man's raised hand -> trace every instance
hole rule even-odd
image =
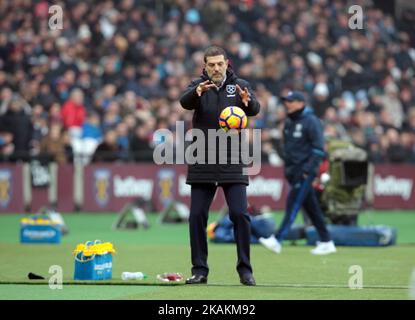
[[[215,84],[211,83],[211,81],[210,80],[206,80],[198,85],[196,89],[196,93],[198,94],[199,98],[203,93],[211,88],[215,87]]]
[[[243,91],[240,86],[237,84],[236,83],[236,88],[242,100],[242,102],[246,108],[248,105],[249,101],[251,101],[250,95],[251,97],[251,95],[246,87],[245,87]]]

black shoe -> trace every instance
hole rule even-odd
[[[254,278],[252,274],[245,274],[241,276],[240,275],[240,280],[241,284],[248,286],[256,286],[256,283]]]
[[[186,284],[206,284],[207,282],[207,276],[199,275],[194,275],[190,278],[186,279]]]

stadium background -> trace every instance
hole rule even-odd
[[[223,46],[227,50],[231,64],[237,74],[251,82],[262,107],[259,115],[248,123],[250,127],[262,129],[262,156],[265,179],[258,184],[265,192],[254,201],[268,204],[274,209],[283,210],[285,189],[281,172],[280,140],[285,111],[278,97],[289,89],[302,90],[324,124],[326,136],[348,139],[368,151],[371,162],[375,164],[380,187],[375,209],[411,209],[407,211],[373,212],[361,220],[365,223],[383,223],[398,227],[398,251],[384,251],[381,255],[391,263],[389,270],[378,270],[372,281],[373,288],[357,298],[366,297],[385,298],[404,297],[413,258],[409,245],[415,241],[408,229],[414,225],[415,101],[415,10],[409,1],[284,1],[280,0],[244,1],[133,1],[5,1],[0,2],[0,205],[2,260],[13,261],[2,265],[0,291],[9,292],[8,282],[23,282],[28,262],[15,266],[26,255],[35,269],[45,272],[52,255],[61,256],[68,269],[72,269],[69,253],[74,244],[96,236],[122,244],[132,255],[143,246],[146,257],[141,266],[150,268],[152,260],[187,273],[186,228],[177,226],[161,227],[152,219],[154,226],[147,234],[125,235],[109,231],[111,215],[87,214],[94,211],[114,212],[138,195],[127,196],[129,187],[140,193],[146,185],[143,177],[153,181],[151,196],[159,205],[182,192],[180,178],[184,166],[164,168],[163,175],[157,166],[149,176],[148,168],[157,139],[153,133],[159,128],[169,128],[174,134],[176,121],[184,121],[186,130],[190,128],[192,113],[182,111],[178,101],[180,94],[192,78],[199,76],[203,65],[203,49],[212,44]],[[56,205],[60,212],[80,211],[79,215],[64,216],[73,232],[59,250],[17,246],[18,221],[24,213],[37,210],[44,205]],[[311,295],[292,292],[298,277],[287,278],[288,290],[279,296],[271,292],[282,280],[268,264],[259,279],[272,284],[266,297],[329,298],[332,293],[325,292],[332,284],[340,298],[351,298],[338,284],[339,278],[316,280],[309,278]],[[370,270],[379,258],[377,251],[345,251],[340,261],[330,260],[333,268],[359,257],[369,256],[366,267]],[[63,29],[51,31],[48,26],[48,7],[55,3],[63,8]],[[350,30],[348,7],[354,3],[363,7],[363,30]],[[215,274],[217,283],[231,279],[233,248],[225,246],[212,255],[212,264],[223,254],[229,255],[230,263],[223,275]],[[165,244],[172,242],[168,236],[159,238],[166,233],[177,240],[178,248],[170,248],[168,257],[180,256],[183,262],[160,261],[150,251],[166,252]],[[113,195],[116,175],[126,180],[120,199]],[[294,247],[286,259],[303,259],[307,249]],[[137,268],[134,261],[119,257],[127,268]],[[255,249],[259,261],[267,261],[267,253]],[[104,192],[98,194],[96,177],[101,177]],[[241,297],[238,293],[224,290],[224,297]],[[279,197],[265,193],[274,187],[280,190]],[[84,226],[96,224],[90,235]],[[36,266],[36,251],[43,257]],[[394,277],[389,275],[398,270],[402,273]],[[301,281],[297,284],[303,289],[308,287]],[[220,198],[213,209],[221,208]],[[251,298],[262,298],[259,292]]]

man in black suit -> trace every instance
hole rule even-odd
[[[250,240],[251,234],[250,219],[247,213],[246,187],[248,183],[248,176],[243,174],[244,166],[240,160],[237,164],[230,163],[229,158],[225,164],[214,163],[216,164],[196,163],[188,166],[187,183],[191,185],[191,206],[189,222],[191,248],[192,270],[192,277],[185,282],[191,284],[207,283],[207,279],[209,270],[207,260],[208,253],[206,231],[209,209],[218,186],[222,186],[230,213],[230,218],[234,225],[235,236],[238,257],[237,268],[241,283],[245,285],[255,285],[250,259]],[[192,81],[182,96],[180,102],[183,108],[189,110],[194,110],[193,121],[193,127],[202,131],[207,138],[208,129],[220,130],[218,118],[222,110],[229,106],[237,106],[243,109],[247,116],[254,116],[259,113],[260,105],[253,94],[248,82],[237,77],[230,66],[225,52],[222,48],[214,46],[207,49],[204,56],[205,67],[201,76],[197,79]],[[209,146],[205,143],[205,155],[207,160],[209,152],[215,147],[218,155],[219,146]],[[229,144],[224,152],[230,153]]]

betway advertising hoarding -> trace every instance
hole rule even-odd
[[[146,200],[151,200],[157,210],[162,210],[165,204],[174,199],[190,205],[190,186],[185,183],[187,168],[183,165],[173,165],[159,166],[152,164],[101,164],[93,164],[84,168],[84,202],[81,210],[90,212],[118,211],[127,203],[140,197]],[[407,165],[382,165],[375,167],[373,186],[375,209],[415,209],[415,194],[414,190],[415,176],[415,166]],[[266,205],[274,209],[281,210],[285,208],[285,199],[289,189],[283,175],[283,168],[263,165],[259,174],[250,178],[250,184],[247,190],[249,203],[258,207]],[[219,187],[211,207],[212,211],[224,207],[225,201],[222,191]]]
[[[97,165],[85,166],[84,177],[84,204],[82,210],[87,211],[118,211],[127,203],[133,201],[139,197],[152,201],[157,210],[162,210],[167,203],[173,199],[183,202],[190,205],[190,195],[191,187],[186,184],[186,178],[187,170],[186,166],[175,165],[165,166],[128,164],[124,165]],[[261,174],[251,178],[250,185],[247,190],[250,203],[257,206],[268,205],[280,209],[284,207],[285,193],[288,189],[284,182],[282,169],[268,166],[262,168]],[[213,211],[224,207],[225,201],[222,190],[219,187],[211,207]]]
[[[82,185],[82,202],[79,209],[83,211],[98,212],[115,212],[119,210],[126,204],[140,197],[152,201],[157,210],[162,210],[170,200],[175,199],[190,205],[190,186],[185,183],[187,168],[183,165],[158,166],[153,164],[95,164],[84,167],[82,181],[77,185],[75,181],[75,171],[72,165],[59,166],[57,171],[56,183],[42,188],[35,187],[31,185],[30,175],[23,175],[24,164],[1,164],[0,169],[0,213],[23,213],[27,204],[34,212],[45,205],[56,204],[58,212],[71,212],[75,210],[75,191]],[[373,208],[378,209],[406,209],[415,210],[415,166],[411,165],[376,165],[372,183],[374,198]],[[266,205],[274,209],[281,210],[285,208],[285,199],[289,188],[283,176],[283,168],[263,165],[259,174],[250,178],[250,184],[247,190],[249,202],[258,207]],[[218,187],[218,191],[210,209],[217,210],[223,207],[225,203],[222,189]]]
[[[415,166],[411,165],[397,165],[393,166],[389,165],[379,165],[375,167],[375,172],[373,180],[374,204],[374,209],[415,209],[415,192],[414,188],[415,182]]]

